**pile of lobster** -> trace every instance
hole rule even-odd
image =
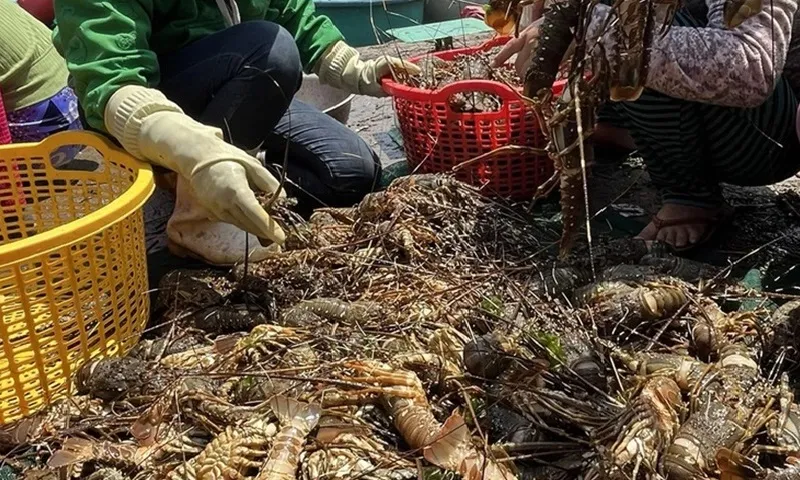
[[[4,466],[22,479],[88,478],[92,480],[197,479],[411,480],[420,479],[508,480],[521,479],[796,479],[800,469],[791,462],[800,452],[800,407],[796,401],[800,302],[745,289],[727,278],[728,269],[673,257],[631,240],[600,241],[596,246],[597,278],[580,251],[557,263],[559,223],[532,218],[448,177],[424,175],[400,178],[351,209],[319,209],[307,223],[279,204],[273,212],[288,232],[286,248],[263,261],[229,270],[177,270],[159,284],[152,327],[140,343],[123,357],[92,360],[82,366],[75,379],[76,394],[31,417],[0,429]]]

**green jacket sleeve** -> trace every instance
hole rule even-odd
[[[136,85],[150,87],[158,82],[159,70],[156,54],[147,47],[151,31],[152,0],[56,0],[55,7],[57,26],[54,36],[54,44],[66,61],[72,78],[72,84],[91,127],[107,133],[103,118],[106,104],[115,91],[125,85]]]
[[[266,15],[266,20],[280,24],[292,34],[298,47],[304,67],[308,71],[312,70],[316,63],[328,47],[339,40],[343,40],[343,35],[326,16],[316,14],[313,0],[272,0]]]

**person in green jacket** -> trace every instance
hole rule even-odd
[[[270,195],[286,195],[275,177],[285,175],[287,187],[306,211],[318,205],[350,206],[378,185],[381,167],[377,156],[356,133],[311,107],[293,99],[301,84],[303,70],[318,73],[321,82],[357,94],[383,96],[380,79],[387,74],[417,67],[390,56],[364,62],[327,17],[315,14],[312,0],[56,0],[56,46],[66,61],[88,127],[112,135],[131,155],[177,172],[176,206],[166,228],[172,252],[194,256],[213,264],[224,265],[263,258],[269,250],[256,237],[281,245],[285,234],[261,206],[252,190],[261,190]],[[266,159],[268,170],[255,156]]]

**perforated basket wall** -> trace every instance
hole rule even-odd
[[[458,179],[482,189],[488,194],[515,199],[531,198],[539,186],[552,176],[554,169],[552,161],[546,156],[516,149],[496,150],[509,145],[545,149],[546,142],[534,113],[523,101],[519,94],[503,83],[485,80],[469,80],[454,82],[434,91],[402,85],[389,78],[383,78],[384,89],[392,95],[409,167],[417,173],[450,173],[458,165],[469,162],[454,173]],[[497,112],[465,113],[455,111],[451,106],[451,98],[458,94],[472,94],[476,92],[495,94],[503,103]],[[499,38],[476,48],[452,50],[433,54],[444,60],[450,60],[457,56],[491,49],[506,42],[509,38]],[[471,161],[484,154],[491,154],[478,161]],[[557,84],[553,90],[558,91],[564,86]]]
[[[98,136],[84,132],[69,132],[55,135],[38,144],[0,146],[0,177],[2,205],[0,231],[0,423],[6,423],[31,413],[70,392],[72,376],[80,365],[90,358],[124,353],[136,343],[147,322],[149,313],[143,219],[140,207],[155,188],[151,170]],[[50,155],[78,144],[86,148],[71,148],[85,167],[95,165],[94,171],[58,170],[51,166]]]

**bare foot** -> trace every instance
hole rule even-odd
[[[684,248],[698,242],[713,225],[709,222],[698,221],[694,223],[679,223],[683,220],[713,219],[719,215],[719,208],[705,208],[676,204],[664,204],[656,216],[664,225],[658,228],[655,221],[650,223],[636,236],[645,240],[657,240],[668,244],[676,248]]]

